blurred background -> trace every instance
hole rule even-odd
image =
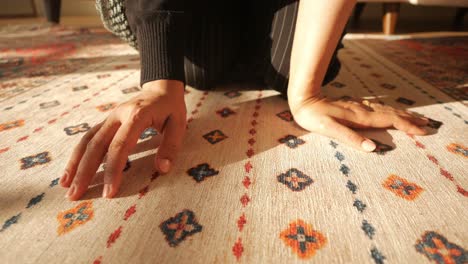
[[[2,0],[0,6],[0,25],[22,23],[43,22],[47,21],[44,6],[44,2],[61,2],[60,15],[60,24],[67,25],[92,26],[101,24],[98,14],[94,6],[94,0],[65,0],[61,1],[53,0]],[[440,6],[415,5],[406,3],[397,4],[398,12],[395,33],[407,33],[437,31],[467,31],[468,17],[466,14],[466,9],[459,6],[452,6],[455,1],[435,1],[439,2]],[[382,33],[382,21],[385,8],[394,8],[387,3],[383,3],[373,0],[357,4],[363,9],[359,19],[352,19],[350,26],[350,32]],[[468,5],[468,1],[464,1],[464,6]]]

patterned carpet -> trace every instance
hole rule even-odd
[[[110,200],[101,198],[102,182],[102,166],[96,176],[92,186],[81,202],[70,202],[64,198],[65,190],[57,184],[74,146],[83,134],[102,119],[118,104],[139,92],[138,54],[102,29],[76,29],[42,26],[0,28],[0,259],[5,263],[300,263],[468,263],[468,227],[468,187],[467,108],[454,93],[447,94],[446,86],[466,85],[466,46],[456,55],[461,61],[454,60],[451,52],[439,52],[437,70],[455,72],[458,79],[439,84],[437,77],[419,69],[417,63],[430,61],[424,52],[417,52],[405,42],[387,42],[347,40],[340,56],[344,66],[337,79],[324,88],[328,96],[341,97],[375,98],[385,104],[418,112],[431,118],[428,136],[416,137],[393,130],[366,130],[360,132],[380,142],[379,151],[371,154],[356,151],[338,142],[302,130],[294,123],[285,100],[272,90],[233,85],[207,92],[187,87],[188,131],[174,171],[162,177],[153,171],[154,153],[160,139],[155,130],[148,128],[140,137],[140,142],[128,161],[122,186],[117,198]],[[402,52],[392,57],[390,46]],[[415,59],[404,58],[410,53]]]
[[[440,89],[452,97],[458,100],[468,100],[468,36],[461,36],[457,37],[429,38],[422,38],[406,39],[390,41],[373,39],[369,39],[362,41],[383,56],[421,78],[432,85]]]

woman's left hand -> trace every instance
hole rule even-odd
[[[418,116],[412,112],[396,109],[392,107],[376,103],[372,103],[366,100],[360,102],[356,100],[332,100],[321,96],[310,98],[299,103],[290,104],[291,111],[296,122],[304,129],[336,139],[357,149],[369,152],[373,151],[376,147],[375,143],[371,140],[366,138],[350,128],[384,128],[393,127],[409,134],[420,135],[424,135],[427,133],[421,126],[427,125],[429,119]]]

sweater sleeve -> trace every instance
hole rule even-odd
[[[140,84],[142,85],[147,82],[160,79],[180,80],[185,84],[184,71],[185,21],[184,8],[184,0],[126,0],[126,14],[131,30],[136,33],[141,62],[141,71]]]

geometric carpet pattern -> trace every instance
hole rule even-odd
[[[200,91],[188,86],[186,94],[188,128],[182,149],[171,172],[162,176],[154,171],[153,162],[160,137],[154,129],[145,130],[132,154],[128,158],[120,191],[114,199],[101,198],[103,182],[103,163],[87,193],[80,201],[72,202],[64,198],[66,191],[57,184],[75,144],[87,130],[104,119],[115,106],[139,93],[139,57],[134,50],[100,28],[78,29],[42,26],[0,28],[0,257],[3,263],[315,263],[467,263],[468,259],[468,172],[468,111],[463,102],[448,95],[406,67],[402,67],[362,41],[346,40],[344,49],[339,54],[343,66],[337,78],[323,89],[326,96],[372,99],[394,107],[414,111],[431,118],[428,136],[412,136],[393,129],[370,129],[359,131],[378,142],[378,151],[371,153],[359,152],[335,140],[305,131],[295,123],[285,100],[276,92],[265,87],[250,87],[233,84],[210,91]]]

